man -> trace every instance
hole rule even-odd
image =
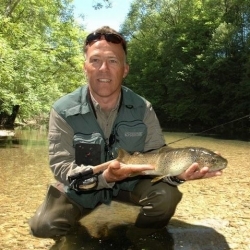
[[[151,232],[165,227],[173,215],[182,195],[176,186],[187,180],[205,178],[220,175],[222,172],[208,173],[207,167],[199,170],[197,163],[192,164],[185,172],[178,176],[168,178],[166,182],[159,182],[153,185],[149,177],[139,175],[132,178],[128,176],[154,167],[150,165],[126,165],[115,160],[119,147],[131,152],[145,152],[160,149],[165,143],[158,120],[150,103],[146,100],[122,85],[123,78],[127,76],[129,69],[126,59],[127,49],[125,40],[121,35],[111,28],[104,26],[87,36],[84,47],[86,58],[84,68],[89,84],[83,86],[56,101],[51,110],[49,126],[49,151],[50,167],[58,183],[49,187],[45,201],[38,209],[35,215],[30,221],[31,230],[34,236],[46,238],[53,238],[67,234],[78,222],[82,218],[99,204],[103,203],[108,204],[113,199],[124,201],[140,206],[141,210],[135,222],[134,228]],[[93,166],[97,167],[104,162],[108,162],[106,169],[94,175],[90,174]]]

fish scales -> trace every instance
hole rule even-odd
[[[197,147],[175,148],[164,147],[153,153],[150,152],[146,153],[137,153],[137,152],[132,155],[120,148],[118,155],[117,160],[126,164],[150,164],[156,167],[154,170],[149,170],[142,172],[147,175],[151,175],[162,176],[163,179],[166,176],[175,176],[180,174],[184,172],[191,164],[195,162],[199,163],[199,168],[205,167],[209,167],[209,172],[220,170],[226,168],[228,163],[226,159],[210,150],[205,148]]]

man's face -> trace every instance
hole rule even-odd
[[[103,39],[90,44],[86,53],[86,60],[84,65],[84,69],[86,73],[88,80],[90,90],[92,94],[97,101],[101,98],[116,97],[119,95],[122,83],[123,78],[128,74],[129,67],[126,63],[125,53],[121,45],[122,44],[115,44],[107,41]]]

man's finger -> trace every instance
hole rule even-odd
[[[115,160],[113,161],[109,164],[109,168],[110,167],[113,169],[117,169],[121,168],[121,163],[119,161]]]
[[[209,172],[205,174],[204,178],[209,178],[213,177],[220,176],[222,175],[222,171],[215,171],[213,172]]]
[[[137,174],[138,173],[143,174],[143,171],[150,170],[154,170],[154,166],[147,164],[122,164],[121,162],[120,167],[120,169],[113,169],[117,171],[117,174],[125,176],[129,176],[133,174]]]
[[[153,166],[149,164],[130,164],[126,165],[122,165],[122,169],[123,169],[129,172],[133,173],[140,172],[148,170],[154,170],[154,166]]]

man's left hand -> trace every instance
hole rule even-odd
[[[209,178],[217,176],[221,176],[222,175],[222,171],[207,172],[209,171],[209,169],[208,167],[204,167],[200,169],[198,163],[193,163],[186,171],[181,174],[177,176],[175,176],[179,179],[188,181],[189,180],[193,180],[200,179]]]

